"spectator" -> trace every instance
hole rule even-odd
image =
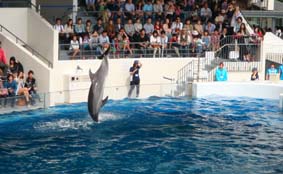
[[[204,50],[205,50],[209,51],[211,47],[211,36],[209,36],[208,31],[205,30],[204,33],[203,37],[202,35],[202,40],[204,44]]]
[[[140,31],[143,27],[141,23],[140,18],[137,18],[134,25],[135,31],[135,33],[139,33]]]
[[[201,8],[201,14],[200,15],[203,22],[206,23],[209,19],[210,21],[210,19],[212,16],[212,12],[210,8],[208,7],[208,3],[207,2],[205,3],[204,4],[203,8]]]
[[[145,29],[143,29],[140,31],[140,35],[137,36],[136,43],[137,41],[136,47],[138,50],[141,58],[142,57],[144,56],[144,58],[147,54],[147,49],[149,45],[149,41],[150,41],[147,35],[146,34]]]
[[[12,74],[8,74],[7,79],[7,80],[4,84],[4,88],[7,88],[8,92],[8,97],[12,97],[9,99],[11,102],[11,106],[13,107],[15,103],[15,98],[14,98],[16,94],[17,87],[17,83],[14,79],[14,76]],[[4,101],[4,106],[6,106],[7,102],[7,100]]]
[[[225,12],[228,8],[228,4],[227,0],[223,0],[223,2],[221,4],[221,10],[225,10]]]
[[[78,17],[77,22],[74,29],[75,33],[80,36],[84,36],[82,35],[86,32],[85,28],[85,26],[82,22],[82,20],[80,17],[79,19]]]
[[[8,95],[8,89],[4,87],[3,81],[0,77],[0,108],[2,106],[4,98],[6,98]]]
[[[56,24],[54,25],[54,29],[59,32],[59,40],[63,42],[65,41],[65,36],[64,25],[63,27],[62,22],[60,18],[57,18],[56,20]]]
[[[73,20],[71,19],[69,19],[67,23],[65,25],[64,30],[66,34],[66,39],[69,43],[74,33]]]
[[[143,0],[139,0],[137,3],[136,8],[135,15],[136,13],[136,18],[140,18],[141,19],[142,18],[144,13],[143,10]]]
[[[169,48],[173,48],[178,57],[180,57],[179,47],[178,42],[178,38],[176,34],[173,34],[171,38],[170,39],[169,44]]]
[[[82,47],[81,46],[82,49],[83,59],[85,59],[85,55],[89,53],[90,47],[90,39],[88,34],[85,34],[82,39],[80,43],[81,43]]]
[[[71,58],[71,59],[75,59],[75,57],[79,54],[80,50],[80,45],[76,35],[74,35],[73,38],[70,43],[70,47],[69,50],[70,50],[72,55]]]
[[[216,81],[227,81],[227,71],[224,67],[224,65],[222,61],[219,65],[219,66],[216,71],[215,78],[216,76]]]
[[[230,26],[231,25],[233,27],[235,27],[236,23],[237,21],[238,23],[238,19],[240,16],[241,20],[242,23],[242,17],[243,17],[240,11],[239,6],[237,6],[236,5],[235,10],[232,17],[231,22]],[[236,30],[235,32],[237,32]]]
[[[156,0],[155,4],[153,6],[153,10],[155,19],[160,20],[163,18],[163,7],[161,1],[162,0]]]
[[[158,19],[155,23],[154,28],[155,32],[156,30],[159,36],[160,34],[160,30],[161,32],[162,28],[161,24],[159,20]]]
[[[12,56],[9,61],[9,69],[10,73],[11,73],[15,76],[13,77],[17,77],[17,76],[19,72],[24,72],[24,71],[23,67],[21,63],[16,61],[15,57]]]
[[[211,35],[211,39],[212,49],[213,51],[217,51],[220,47],[220,36],[217,29],[215,29],[213,34]]]
[[[35,100],[33,99],[38,98],[40,97],[37,94],[37,88],[36,79],[32,76],[34,76],[34,72],[31,70],[29,70],[27,79],[26,80],[25,84],[25,88],[27,88],[30,95],[31,95],[30,100],[31,98],[31,104],[33,105],[35,102]]]
[[[158,52],[158,57],[160,57],[161,53],[161,43],[159,35],[158,37],[158,32],[156,31],[154,31],[152,35],[150,37],[150,44],[154,51],[153,52],[153,58],[155,58],[156,54],[157,50]]]
[[[99,36],[99,40],[100,46],[102,50],[101,51],[100,50],[101,54],[106,50],[107,50],[110,45],[110,41],[108,36],[107,35],[107,31],[103,31],[101,35]]]
[[[124,53],[129,52],[130,52],[131,55],[133,55],[132,49],[131,49],[130,45],[130,41],[129,37],[125,34],[123,36],[123,51]]]
[[[194,26],[195,29],[198,33],[202,35],[204,30],[203,31],[203,26],[200,19],[199,19],[195,25]]]
[[[183,26],[183,22],[182,24],[181,19],[180,17],[176,17],[175,23],[174,21],[172,24],[171,29],[173,34],[180,34],[178,33],[182,30]]]
[[[235,34],[236,33],[240,30],[240,27],[242,23],[242,17],[238,17],[236,21],[236,22],[233,27],[235,28],[233,30]]]
[[[122,29],[124,27],[122,23],[121,18],[117,18],[115,26],[115,32],[119,32],[121,28]]]
[[[259,77],[257,68],[253,68],[252,71],[251,77],[251,81],[259,80]]]
[[[135,87],[136,89],[136,97],[139,97],[140,87],[140,80],[139,71],[142,66],[142,64],[137,60],[135,60],[133,65],[130,69],[129,71],[131,76],[130,89],[128,93],[128,97],[130,98],[134,89]]]
[[[274,64],[271,64],[270,68],[267,70],[266,79],[267,80],[271,80],[271,76],[275,77],[273,76],[277,76],[278,72],[277,69],[276,69]]]
[[[168,38],[164,30],[162,30],[161,33],[160,41],[161,43],[161,57],[164,57],[164,52],[165,50],[165,54],[167,57],[167,52],[168,42]]]
[[[152,0],[147,0],[146,3],[146,5],[145,3],[143,7],[144,15],[145,20],[146,19],[152,16],[153,9]]]
[[[129,40],[132,41],[133,36],[135,32],[135,28],[133,24],[132,19],[129,19],[127,24],[125,24],[125,28],[124,28],[127,35],[128,37],[129,35]]]
[[[208,24],[206,25],[204,30],[208,31],[209,35],[210,35],[215,31],[216,27],[210,20],[206,23]]]
[[[99,36],[97,31],[94,31],[90,38],[90,46],[91,50],[94,50],[94,55],[99,55],[100,53],[99,40]]]
[[[0,40],[0,68],[4,75],[6,75],[8,69],[6,56],[5,52],[2,47],[2,43]]]
[[[193,40],[192,43],[193,52],[199,54],[203,52],[204,44],[204,43],[201,38],[200,35],[195,35]],[[193,33],[194,35],[194,32]]]
[[[178,38],[178,42],[181,54],[182,57],[186,57],[188,56],[188,52],[189,46],[192,41],[192,39],[190,35],[186,32],[187,31],[183,29],[182,31],[181,29],[181,31]]]
[[[93,32],[94,30],[93,31],[93,26],[91,20],[87,20],[86,23],[86,28],[85,26],[86,30],[86,35],[87,33],[89,37]]]
[[[16,94],[19,95],[24,95],[25,97],[26,103],[29,107],[30,96],[28,88],[25,87],[24,74],[23,72],[19,71],[17,75],[17,77],[16,81],[18,85],[17,87],[17,91]]]
[[[85,0],[86,6],[87,6],[87,10],[92,11],[90,10],[95,10],[95,4],[96,0]]]
[[[229,3],[228,8],[228,10],[226,10],[226,14],[227,18],[229,24],[231,25],[232,20],[234,13],[234,9],[235,11],[233,4],[231,3]],[[232,22],[235,23],[235,21]],[[233,25],[232,27],[234,27]]]
[[[176,9],[174,3],[170,0],[166,2],[168,3],[166,4],[165,5],[164,11],[166,12],[166,18],[169,18],[171,22],[173,20],[175,9]]]
[[[227,28],[223,28],[222,35],[221,33],[220,40],[220,47],[222,47],[221,52],[221,57],[226,59],[228,58],[229,50],[227,44],[228,44],[232,41],[229,40],[231,40],[229,36],[228,38],[227,31],[228,33]]]
[[[114,40],[115,34],[116,36],[114,21],[111,19],[110,19],[106,27],[105,28],[107,32],[107,34],[109,37],[109,38],[111,42],[113,38]]]
[[[126,15],[128,19],[132,19],[134,17],[135,13],[135,6],[132,2],[132,0],[127,0],[127,3],[125,3],[125,15]]]
[[[186,30],[187,34],[191,34],[193,30],[193,25],[191,24],[191,20],[190,19],[186,19],[185,24],[183,28],[184,29]]]
[[[171,27],[170,19],[168,18],[166,18],[164,24],[163,25],[163,29],[165,32],[169,40],[171,37],[171,30],[172,32]]]
[[[93,31],[97,31],[99,33],[97,34],[102,34],[102,33],[104,30],[104,28],[102,24],[102,20],[100,17],[97,21],[97,23],[95,26],[94,24]]]
[[[147,22],[148,23],[144,24],[144,28],[147,35],[149,36],[153,33],[154,29],[154,27],[152,23],[152,19],[150,17],[149,19],[148,17]]]

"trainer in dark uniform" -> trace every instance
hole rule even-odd
[[[142,65],[138,60],[135,60],[133,65],[130,69],[131,80],[130,85],[130,89],[128,93],[128,97],[131,97],[133,91],[136,86],[136,97],[139,97],[140,84],[140,80],[139,71]]]

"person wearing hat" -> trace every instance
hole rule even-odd
[[[251,79],[251,81],[259,80],[259,77],[257,68],[254,67],[252,70]]]
[[[136,87],[136,97],[139,97],[140,84],[140,80],[139,71],[142,66],[142,64],[137,60],[135,60],[133,65],[130,69],[129,71],[131,76],[130,87],[130,89],[128,93],[128,97],[130,98],[135,87]]]

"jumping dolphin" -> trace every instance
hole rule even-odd
[[[99,68],[94,74],[89,69],[89,74],[91,81],[91,85],[89,90],[88,99],[88,110],[90,115],[94,121],[98,122],[98,117],[100,109],[104,106],[108,99],[108,95],[105,99],[102,100],[103,96],[105,79],[108,74],[108,69],[109,67],[107,55],[110,49],[109,47],[100,57],[97,58],[102,59],[102,60],[101,64]]]

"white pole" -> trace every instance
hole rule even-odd
[[[74,23],[76,20],[78,8],[78,0],[73,0],[73,10],[72,14],[73,14],[72,16]]]

